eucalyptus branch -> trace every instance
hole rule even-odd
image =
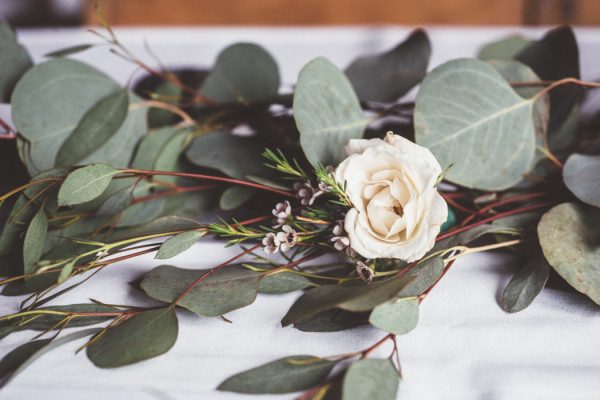
[[[293,193],[268,186],[248,181],[244,181],[236,179],[202,174],[179,172],[132,169],[124,169],[119,172],[124,174],[128,174],[150,176],[173,176],[184,177],[194,179],[206,180],[230,183],[238,185],[250,187],[275,193],[287,197],[295,197]]]

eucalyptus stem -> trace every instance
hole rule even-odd
[[[469,225],[463,226],[449,231],[439,235],[436,239],[436,241],[439,241],[460,233],[464,232],[478,226],[506,217],[514,215],[521,214],[526,212],[535,210],[545,208],[554,204],[553,202],[546,202],[537,204],[516,209],[500,213],[482,220],[476,222]]]
[[[455,260],[463,256],[476,253],[497,249],[509,247],[519,244],[523,243],[525,241],[522,239],[514,239],[516,240],[507,241],[483,246],[475,247],[457,246],[447,250],[457,251],[459,253],[445,259],[446,262],[450,262]]]
[[[279,194],[287,197],[294,198],[295,196],[293,193],[257,183],[230,178],[210,175],[192,173],[165,171],[130,169],[124,169],[120,172],[131,174],[151,176],[172,176],[185,177],[195,179],[209,180],[230,183],[254,188]]]
[[[144,101],[137,103],[132,104],[129,108],[134,109],[144,107],[159,108],[170,112],[180,117],[183,121],[182,126],[191,126],[196,124],[196,121],[187,113],[180,108],[172,104],[168,103],[158,100],[144,100]]]

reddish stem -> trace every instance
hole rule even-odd
[[[461,233],[468,230],[481,225],[506,217],[546,207],[553,204],[552,202],[547,202],[538,204],[504,212],[479,221],[472,224],[460,227],[453,230],[440,235],[436,238],[436,242],[452,236],[456,234]]]
[[[137,252],[117,257],[95,263],[96,266],[108,265],[114,263],[118,262],[132,258],[149,253],[153,252],[159,249],[161,245],[156,245],[156,246]]]
[[[281,190],[268,186],[246,181],[239,180],[231,178],[208,175],[191,173],[177,172],[148,170],[129,169],[121,171],[124,173],[129,173],[152,176],[154,175],[165,176],[173,176],[186,177],[194,179],[201,179],[208,180],[231,183],[263,190],[279,194],[288,197],[295,197],[293,193]]]
[[[368,354],[372,352],[386,341],[395,337],[395,335],[390,333],[377,342],[373,345],[366,349],[361,352],[361,358],[364,358],[368,356]]]
[[[202,186],[182,187],[176,187],[170,190],[160,192],[145,196],[141,196],[134,199],[131,204],[135,204],[146,201],[153,200],[158,198],[171,196],[176,194],[197,191],[201,191],[213,189],[218,187],[218,185],[200,185]]]
[[[498,207],[506,205],[511,203],[529,200],[545,195],[547,193],[531,193],[527,194],[502,199],[487,206],[482,208],[474,214],[469,216],[462,222],[463,226],[475,218],[486,213],[486,212]]]
[[[273,218],[273,215],[266,215],[262,216],[254,218],[239,222],[236,224],[234,224],[234,226],[237,225],[246,226],[244,225],[249,225],[267,220]]]
[[[455,201],[450,197],[449,197],[444,193],[441,194],[445,201],[455,208],[460,210],[469,214],[473,214],[477,212],[461,205]]]

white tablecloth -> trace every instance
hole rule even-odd
[[[484,254],[461,259],[422,304],[418,328],[398,340],[404,375],[398,398],[413,400],[430,399],[490,400],[525,399],[600,399],[600,309],[582,297],[545,289],[529,309],[514,315],[503,313],[496,300],[516,267],[507,256]],[[228,315],[233,325],[217,319],[200,318],[188,312],[181,312],[179,339],[171,351],[155,359],[116,370],[99,370],[82,354],[75,356],[73,352],[81,343],[72,343],[43,356],[0,392],[0,398],[9,399],[243,399],[241,395],[213,391],[220,381],[232,374],[286,355],[299,354],[330,355],[354,351],[367,347],[383,335],[375,329],[365,328],[338,333],[304,333],[291,328],[281,328],[279,322],[298,294],[275,296],[261,295],[253,305]],[[236,40],[261,43],[277,57],[285,84],[292,83],[301,67],[315,56],[325,55],[342,68],[356,55],[388,48],[405,37],[409,29],[393,27],[368,28],[294,29],[248,29],[214,28],[146,29],[118,30],[119,37],[135,52],[151,62],[142,49],[144,38],[165,63],[178,66],[193,65],[209,66],[220,49]],[[148,257],[111,266],[83,286],[59,299],[59,303],[87,302],[88,297],[114,303],[132,304],[144,301],[144,297],[131,290],[126,283],[160,263]],[[433,44],[433,66],[451,58],[473,55],[481,44],[513,32],[517,28],[479,29],[456,29],[438,28],[429,31]],[[22,31],[19,36],[37,61],[49,50],[96,40],[83,30]],[[236,252],[217,243],[203,242],[168,263],[196,269],[210,267]],[[591,79],[600,77],[600,30],[579,29],[583,77]],[[107,53],[105,49],[94,49],[76,57],[94,64],[122,82],[127,81],[133,69],[131,65]],[[32,336],[32,332],[21,332],[0,340],[0,356]],[[21,299],[2,297],[0,303],[1,314],[15,312]],[[540,37],[542,30],[526,31],[533,37]],[[380,355],[387,355],[390,349],[382,347]],[[272,396],[269,398],[291,398],[295,396]]]

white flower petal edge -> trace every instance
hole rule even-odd
[[[344,227],[350,240],[350,247],[362,256],[370,259],[379,258],[395,258],[410,262],[422,258],[433,246],[442,224],[446,221],[448,214],[447,204],[434,186],[442,170],[438,162],[429,150],[389,131],[384,139],[352,139],[346,147],[347,158],[337,167],[335,174],[339,183],[346,183],[346,193],[354,207],[345,215]]]

